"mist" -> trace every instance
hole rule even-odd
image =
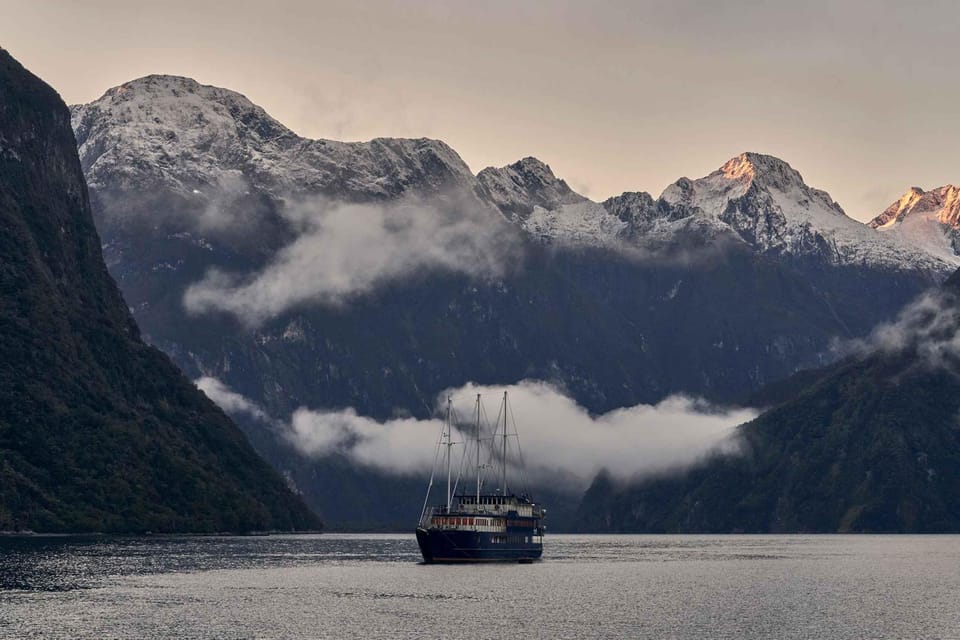
[[[672,396],[654,405],[642,404],[593,416],[556,386],[542,381],[527,380],[508,386],[483,386],[471,384],[439,394],[436,406],[441,407],[451,397],[457,425],[454,430],[454,469],[459,469],[465,453],[470,458],[466,468],[473,469],[476,395],[480,393],[485,411],[481,425],[481,438],[490,439],[504,390],[509,394],[511,412],[508,433],[512,434],[516,425],[525,465],[526,476],[514,479],[524,485],[583,491],[597,472],[604,468],[617,478],[625,480],[685,468],[711,453],[737,454],[739,446],[734,427],[757,416],[757,411],[750,408],[716,408],[703,401],[685,396]],[[284,424],[288,440],[305,455],[319,458],[333,453],[344,455],[358,464],[397,474],[428,474],[437,459],[437,443],[443,422],[439,419],[402,418],[379,421],[358,414],[354,409],[317,410],[301,407]],[[224,398],[224,410],[243,412],[263,420],[272,420],[247,399],[241,402],[224,385],[204,381],[204,390],[213,389],[212,399]],[[498,458],[486,444],[481,456],[482,462],[496,464]],[[509,438],[508,459],[518,459],[517,438]]]
[[[846,343],[840,347],[840,352],[859,357],[866,357],[878,352],[889,353],[911,352],[917,356],[920,365],[935,368],[940,368],[960,373],[960,303],[953,293],[942,291],[934,291],[921,296],[901,310],[894,321],[882,324],[875,328],[868,337]]]
[[[235,392],[217,378],[205,376],[194,381],[194,384],[225,412],[233,416],[246,415],[264,423],[276,423],[273,419],[258,405],[241,394]]]
[[[499,277],[520,254],[519,238],[515,230],[490,210],[465,198],[437,197],[429,203],[412,198],[381,204],[349,204],[316,198],[288,203],[282,213],[297,233],[296,239],[277,253],[264,269],[252,274],[240,274],[211,269],[202,280],[189,287],[184,296],[185,307],[192,313],[223,311],[233,314],[249,326],[256,326],[293,308],[308,304],[341,305],[351,298],[422,270],[437,269],[480,277]]]

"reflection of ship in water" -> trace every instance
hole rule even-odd
[[[484,441],[481,426],[482,405],[480,395],[477,396],[475,431],[472,442],[475,455],[476,481],[475,491],[459,490],[461,477],[454,482],[451,475],[451,450],[454,445],[452,434],[453,413],[452,404],[448,398],[447,415],[437,448],[437,453],[444,447],[447,479],[446,504],[428,508],[434,475],[432,471],[423,511],[416,531],[417,539],[425,563],[454,562],[505,561],[529,562],[541,558],[545,510],[524,495],[510,492],[507,485],[508,457],[508,438],[517,435],[508,433],[508,419],[511,415],[505,391],[493,435],[490,439],[489,455],[491,459],[498,458],[498,464],[481,464]],[[500,487],[492,492],[484,490],[483,469],[500,468]],[[518,446],[518,461],[522,464]]]

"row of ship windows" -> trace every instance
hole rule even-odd
[[[493,497],[481,496],[479,500],[479,504],[494,504],[498,505],[503,504],[512,504],[514,500],[501,497]],[[463,502],[467,504],[478,504],[477,499],[468,497]]]
[[[437,517],[432,520],[435,525],[442,526],[446,525],[453,526],[493,526],[502,524],[502,521],[485,518],[447,517]]]
[[[495,535],[490,538],[493,544],[518,544],[531,543],[531,536],[511,535]]]

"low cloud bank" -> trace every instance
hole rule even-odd
[[[392,279],[404,277],[423,269],[440,269],[477,276],[499,276],[519,253],[519,241],[515,230],[479,204],[466,198],[439,197],[429,202],[412,199],[380,204],[347,204],[314,199],[288,204],[283,214],[297,233],[296,239],[277,253],[263,270],[252,274],[237,274],[211,269],[201,281],[188,288],[184,300],[187,311],[201,313],[217,310],[232,313],[249,325],[255,326],[292,308],[311,303],[338,305],[355,295],[367,292]]]
[[[515,418],[526,466],[527,481],[534,486],[552,485],[583,489],[601,468],[624,479],[685,467],[714,451],[733,453],[739,449],[734,427],[757,416],[755,409],[716,409],[702,401],[682,396],[672,396],[654,405],[639,405],[593,416],[555,386],[541,381],[524,381],[514,385],[492,387],[470,384],[441,394],[440,403],[450,396],[461,425],[454,433],[455,442],[472,442],[476,394],[482,394],[487,419],[482,422],[483,436],[489,438],[504,389],[509,393],[511,411],[510,432]],[[436,443],[442,427],[442,420],[406,418],[378,421],[357,414],[354,410],[321,411],[299,408],[285,425],[289,440],[306,455],[318,457],[334,453],[346,455],[357,463],[395,473],[428,473],[435,459]],[[224,410],[239,410],[265,421],[270,419],[247,400],[245,405],[208,382],[204,384],[225,400]],[[455,468],[459,468],[464,445],[455,447]],[[518,455],[512,438],[509,457]],[[486,451],[481,455],[484,461],[496,460]],[[471,462],[476,451],[467,449]]]
[[[899,353],[910,352],[916,355],[919,365],[944,369],[960,373],[960,301],[951,293],[938,291],[923,295],[903,309],[894,321],[882,324],[875,328],[867,338],[851,341],[841,346],[840,351],[845,354],[865,357],[878,352],[887,353]]]

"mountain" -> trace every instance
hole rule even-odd
[[[157,184],[185,199],[203,199],[222,185],[229,191],[239,184],[276,196],[300,192],[329,192],[348,199],[391,198],[413,188],[432,194],[464,182],[472,183],[473,175],[454,151],[444,144],[433,140],[378,139],[365,143],[304,139],[294,134],[240,94],[180,77],[152,75],[116,87],[92,104],[74,108],[74,125],[82,163],[91,188],[100,192],[133,187],[147,190]]]
[[[351,408],[379,420],[399,415],[429,416],[440,391],[467,383],[504,384],[532,378],[553,381],[592,413],[661,400],[676,392],[723,402],[738,400],[769,383],[834,360],[833,342],[860,336],[952,271],[955,263],[916,250],[846,217],[825,193],[809,188],[786,162],[746,153],[702,180],[680,180],[657,199],[637,191],[596,203],[576,193],[545,164],[533,157],[473,175],[456,153],[439,141],[383,139],[358,144],[300,138],[237,93],[170,76],[150,76],[116,87],[91,104],[72,106],[73,123],[106,260],[148,341],[164,350],[191,377],[214,376],[282,423],[299,408]],[[316,460],[296,450],[283,434],[257,420],[237,418],[253,443],[298,486],[310,504],[335,526],[402,526],[420,509],[418,490],[399,491],[397,481],[334,456]]]
[[[0,530],[31,530],[47,532],[201,532],[315,529],[320,524],[274,470],[259,458],[237,427],[158,350],[145,344],[104,263],[66,106],[52,89],[25,70],[4,50],[0,50],[0,255]]]
[[[919,187],[912,187],[903,196],[870,222],[869,226],[908,245],[918,248],[932,255],[940,256],[947,260],[955,259],[960,252],[960,187],[947,185],[930,191],[925,191]]]
[[[477,174],[477,179],[487,191],[489,200],[509,218],[518,219],[526,218],[538,207],[547,210],[554,210],[564,205],[574,205],[587,202],[586,198],[572,191],[565,181],[556,177],[548,165],[533,157],[528,157],[502,168],[488,167]]]
[[[686,471],[619,485],[605,473],[597,478],[583,500],[576,519],[583,530],[630,532],[951,532],[960,531],[960,430],[956,424],[960,407],[960,353],[956,348],[960,322],[960,271],[938,293],[926,296],[907,308],[897,321],[880,329],[858,354],[836,366],[799,394],[738,429],[739,454],[714,457]]]

